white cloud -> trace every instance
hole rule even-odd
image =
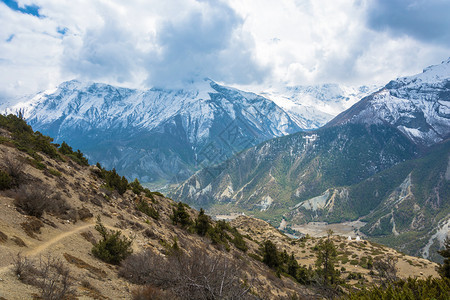
[[[370,0],[279,0],[229,0],[225,1],[191,0],[145,1],[95,0],[73,1],[45,0],[18,0],[20,8],[26,5],[38,5],[41,18],[15,11],[0,3],[0,97],[46,89],[72,77],[135,87],[146,87],[154,85],[175,85],[196,76],[205,76],[228,84],[266,86],[280,84],[311,84],[327,82],[358,84],[387,83],[391,78],[419,72],[422,68],[448,58],[450,46],[439,33],[446,34],[448,28],[437,28],[429,40],[423,35],[408,34],[416,27],[413,22],[417,10],[412,10],[410,18],[406,15],[399,27],[393,27],[392,19],[381,17],[380,12],[389,8],[389,2]],[[425,13],[431,14],[423,20],[431,20],[437,9],[427,4]],[[443,21],[431,25],[445,27],[447,23]],[[398,8],[401,2],[394,1],[394,6]],[[401,11],[406,14],[411,10],[406,8]],[[420,0],[416,6],[425,5]],[[441,10],[449,7],[440,5]]]

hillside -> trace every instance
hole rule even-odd
[[[277,277],[277,272],[261,262],[263,256],[262,245],[269,240],[275,244],[279,253],[292,253],[302,270],[313,269],[319,238],[290,239],[264,221],[246,217],[240,217],[230,223],[216,222],[200,216],[199,212],[140,186],[138,182],[128,183],[114,171],[108,171],[98,166],[89,166],[81,153],[73,150],[67,145],[51,145],[51,139],[31,130],[22,120],[12,116],[0,117],[0,167],[1,183],[0,200],[0,299],[23,299],[42,294],[42,273],[59,286],[66,279],[77,298],[88,299],[131,299],[143,282],[147,282],[155,265],[159,274],[171,275],[172,279],[194,274],[183,273],[187,266],[196,272],[206,272],[196,261],[207,265],[213,263],[227,272],[233,270],[227,278],[227,292],[246,293],[240,294],[244,298],[284,299],[296,295],[303,299],[322,298],[324,290],[315,284],[300,284],[286,274]],[[390,254],[398,259],[397,265],[399,278],[415,274],[420,277],[436,276],[436,264],[429,261],[408,256],[382,246],[365,241],[357,242],[336,236],[332,238],[338,249],[341,278],[351,287],[360,287],[366,283],[377,283],[379,278],[367,263]],[[97,229],[100,223],[107,230],[120,230],[121,236],[130,238],[133,254],[120,265],[106,263],[95,256],[91,249],[102,240]],[[152,277],[159,285],[146,292],[160,297],[185,298],[190,296],[186,289],[178,290],[186,281],[161,282]],[[198,224],[207,222],[210,226],[207,235],[201,236]],[[314,283],[314,273],[307,273],[303,278]],[[185,226],[187,218],[198,221]],[[49,273],[44,273],[44,266],[51,266]],[[179,217],[174,225],[175,211]],[[145,263],[150,263],[149,268],[145,269]],[[22,277],[17,277],[18,268]]]
[[[241,153],[221,165],[204,169],[191,177],[173,193],[173,198],[180,199],[197,207],[204,207],[219,212],[243,211],[276,222],[281,222],[281,216],[293,207],[302,205],[303,201],[319,196],[332,187],[353,185],[401,162],[415,157],[419,150],[412,142],[390,126],[376,125],[366,127],[353,124],[348,124],[305,133],[303,132],[268,141]]]

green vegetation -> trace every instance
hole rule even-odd
[[[105,226],[101,222],[99,217],[95,228],[101,235],[102,239],[93,245],[92,252],[93,255],[101,260],[111,264],[118,264],[132,253],[131,245],[133,243],[130,239],[121,236],[121,231],[108,231]]]
[[[33,158],[32,165],[40,169],[46,169],[45,165],[41,163],[42,158],[37,152],[41,152],[47,155],[51,158],[62,161],[64,159],[60,154],[67,156],[78,164],[86,166],[88,165],[88,161],[78,149],[75,153],[70,146],[68,146],[64,141],[61,146],[53,143],[53,139],[40,133],[39,131],[34,131],[23,119],[20,114],[17,116],[11,114],[6,116],[0,115],[0,128],[3,128],[7,130],[11,133],[11,138],[1,137],[0,142],[13,145],[18,149],[28,154]]]
[[[128,186],[128,182],[126,178],[123,176],[121,177],[116,171],[114,167],[113,170],[109,171],[101,167],[100,163],[97,163],[98,170],[95,172],[99,178],[104,179],[108,188],[116,190],[120,195],[123,195],[126,191]]]
[[[195,221],[194,227],[197,234],[198,234],[201,236],[205,236],[210,229],[211,225],[210,224],[210,220],[209,216],[206,215],[203,209],[204,208],[201,208],[196,220]]]
[[[84,157],[83,153],[81,153],[79,149],[77,151],[73,151],[73,150],[68,144],[63,141],[59,149],[59,152],[69,157],[74,161],[83,166],[87,166],[89,165],[88,160]]]
[[[181,225],[182,228],[187,227],[192,224],[192,221],[190,217],[188,212],[186,211],[185,206],[182,202],[178,202],[177,207],[173,209],[173,213],[171,217],[173,225]]]
[[[158,220],[159,218],[159,212],[152,206],[148,204],[147,200],[140,198],[137,204],[136,205],[136,209],[140,211],[148,216],[152,217],[153,219]]]
[[[447,278],[435,278],[429,277],[426,279],[409,278],[406,280],[399,280],[385,287],[379,286],[373,286],[367,289],[364,289],[360,291],[353,292],[345,298],[353,300],[379,300],[404,299],[417,300],[428,299],[443,300],[450,299],[450,280]]]
[[[9,174],[8,173],[1,170],[0,171],[0,190],[10,189],[8,188],[10,188],[12,184],[12,180]]]
[[[318,242],[317,247],[317,258],[315,263],[316,267],[316,271],[322,281],[325,285],[336,284],[339,278],[339,272],[336,268],[337,258],[337,253],[336,248],[331,238],[333,232],[329,229],[327,238]],[[352,261],[349,262],[352,264]],[[358,264],[358,261],[355,262]]]
[[[263,255],[263,261],[265,264],[271,268],[276,269],[280,268],[280,267],[282,263],[280,256],[275,245],[272,241],[268,240],[264,242],[262,251]]]
[[[286,251],[280,252],[272,241],[266,240],[261,247],[260,251],[262,255],[262,261],[268,266],[276,271],[278,275],[283,274],[290,276],[298,282],[302,284],[308,284],[312,282],[314,275],[314,271],[299,265],[293,254],[288,255]],[[250,256],[256,259],[260,260],[259,256],[251,255]]]
[[[447,236],[444,242],[444,249],[437,252],[443,257],[444,257],[444,261],[442,265],[439,267],[438,271],[441,276],[445,278],[450,279],[450,237],[448,236]]]

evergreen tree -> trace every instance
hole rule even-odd
[[[337,259],[337,253],[336,248],[331,238],[333,231],[329,229],[328,234],[326,239],[319,242],[317,246],[317,259],[316,261],[317,273],[322,280],[325,285],[333,284],[337,282],[338,276],[338,272],[335,267]]]
[[[296,279],[297,279],[298,275],[298,271],[299,267],[298,263],[294,256],[294,254],[293,252],[289,258],[288,257],[287,268],[287,273]]]
[[[269,240],[268,240],[264,242],[263,249],[263,262],[271,268],[275,269],[279,268],[281,264],[281,260],[279,255],[275,244]]]
[[[59,152],[65,155],[68,155],[73,153],[73,149],[64,141],[63,141],[59,149]]]
[[[205,236],[208,231],[210,227],[210,220],[209,216],[206,215],[203,209],[202,207],[196,220],[195,221],[195,229],[198,234],[202,236]]]
[[[191,225],[192,222],[189,215],[185,209],[184,205],[182,202],[178,202],[177,208],[176,209],[174,208],[173,210],[172,221],[174,225],[180,224],[183,227],[187,227],[185,226]]]
[[[99,217],[95,228],[101,235],[102,239],[93,245],[92,254],[102,260],[108,263],[114,264],[118,264],[132,253],[132,249],[131,247],[132,241],[126,237],[122,237],[121,231],[108,231],[105,226],[101,222]]]

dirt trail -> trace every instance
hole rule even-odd
[[[91,223],[92,224],[88,224],[78,227],[77,227],[69,231],[64,232],[60,234],[41,244],[33,249],[30,250],[24,253],[25,256],[33,256],[39,254],[43,251],[47,249],[47,248],[63,239],[81,231],[89,227],[95,226],[95,224]]]
[[[96,225],[95,223],[91,223],[81,226],[80,226],[68,231],[66,231],[50,239],[39,245],[34,248],[27,251],[22,254],[24,256],[30,257],[35,256],[41,253],[47,249],[51,246],[62,240],[83,230],[87,228],[92,227]],[[9,265],[1,267],[0,268],[0,274],[2,274],[9,269],[12,265],[10,263]],[[104,225],[106,226],[105,227],[112,230],[116,230],[116,228],[109,226]]]

